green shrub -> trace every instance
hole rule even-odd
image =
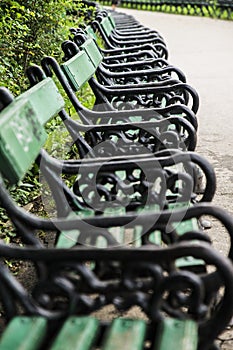
[[[57,57],[60,53],[60,45],[62,41],[68,38],[69,28],[74,25],[78,26],[84,21],[87,14],[87,7],[83,5],[81,1],[61,0],[33,0],[19,0],[15,1],[7,0],[1,0],[0,15],[0,85],[9,87],[13,93],[18,94],[26,88],[24,74],[27,67],[32,63],[39,64],[43,55],[51,55]]]
[[[0,13],[0,86],[7,86],[15,96],[26,90],[29,86],[25,76],[25,71],[30,64],[40,64],[42,58],[46,55],[51,55],[59,59],[62,54],[61,45],[62,41],[68,38],[70,27],[78,26],[86,21],[91,15],[94,9],[88,7],[78,0],[32,0],[1,0]],[[16,201],[23,207],[30,202],[36,202],[40,196],[40,184],[38,174],[38,169],[35,165],[28,173],[23,182],[11,189],[11,194]],[[4,209],[0,208],[0,237],[10,241],[15,235]],[[59,120],[51,122],[47,129],[48,135],[59,128]],[[61,139],[54,142],[54,136],[49,143],[54,153],[55,144],[61,144]],[[63,145],[60,145],[63,151]],[[62,139],[66,140],[66,136]]]

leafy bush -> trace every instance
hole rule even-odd
[[[39,64],[43,55],[51,55],[57,57],[60,51],[60,45],[62,41],[68,38],[69,28],[75,24],[77,26],[84,21],[87,13],[87,8],[81,1],[61,0],[19,0],[15,1],[11,0],[1,0],[0,15],[0,85],[9,87],[13,93],[18,94],[26,88],[24,74],[27,67],[32,63]]]
[[[46,0],[1,0],[0,13],[0,86],[7,86],[15,96],[28,89],[28,83],[25,77],[25,71],[30,64],[40,64],[42,58],[46,55],[51,55],[57,58],[63,53],[60,48],[62,41],[68,38],[70,27],[77,26],[84,23],[91,16],[93,9],[83,4],[81,0]],[[11,189],[11,195],[20,205],[24,206],[38,198],[40,191],[40,185],[38,177],[38,170],[35,165],[27,175],[22,183],[18,186]],[[8,218],[4,210],[0,207],[0,237],[7,239],[14,236],[14,231],[10,228]],[[55,125],[53,120],[48,131],[48,135],[59,126],[59,123]]]

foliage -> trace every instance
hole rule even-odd
[[[26,176],[23,182],[20,182],[17,186],[13,186],[9,188],[12,198],[21,206],[25,206],[36,199],[40,196],[40,185],[38,177],[38,168],[35,163]],[[5,239],[6,242],[15,238],[16,234],[14,229],[4,209],[0,207],[0,218],[1,222],[0,229],[0,233],[1,239]]]
[[[119,5],[121,7],[132,8],[140,10],[157,11],[161,12],[178,14],[182,15],[201,16],[209,17],[214,18],[226,20],[233,20],[233,8],[231,2],[232,1],[228,1],[228,7],[223,5],[217,0],[209,0],[208,6],[198,0],[194,1],[176,2],[169,0],[163,4],[156,0],[148,2],[143,2],[139,0],[133,0],[130,2],[126,2],[122,1]],[[104,5],[109,5],[112,3],[107,0],[98,1]]]
[[[25,72],[28,66],[32,64],[40,64],[42,57],[49,55],[59,58],[62,52],[60,48],[62,41],[68,38],[70,27],[82,25],[86,20],[91,18],[94,9],[83,4],[81,0],[46,0],[1,0],[0,13],[0,86],[5,86],[9,88],[14,95],[18,95],[29,87],[25,76]],[[16,187],[10,189],[12,197],[22,206],[34,201],[40,197],[40,185],[38,168],[34,165],[23,181]],[[61,152],[55,149],[58,144],[62,152],[68,146],[62,144],[60,129],[61,127],[59,118],[53,120],[47,127],[47,134],[52,135],[54,131],[57,131],[57,136],[50,136],[47,147],[50,148],[52,154]],[[0,236],[8,241],[15,237],[15,233],[4,210],[0,208]],[[64,132],[62,139],[66,142],[68,135]],[[69,112],[74,113],[71,108]]]
[[[78,25],[84,21],[87,14],[87,8],[83,5],[81,1],[61,0],[16,0],[1,0],[0,15],[0,85],[9,87],[13,93],[18,94],[27,87],[24,74],[26,69],[31,63],[39,64],[44,55],[58,56],[60,51],[60,45],[62,41],[68,38],[69,28],[74,25],[74,14],[76,14],[75,19],[75,25]]]

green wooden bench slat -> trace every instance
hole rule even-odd
[[[112,227],[109,228],[109,233],[115,238],[117,242],[121,245],[129,244],[135,247],[140,247],[142,243],[141,244],[141,240],[143,233],[143,226],[137,225],[131,230],[127,231],[124,226]],[[68,230],[66,231],[62,231],[59,235],[56,245],[57,248],[71,248],[75,246],[78,241],[78,238],[80,234],[80,230]],[[105,209],[104,215],[109,216],[117,216],[126,214],[124,207],[112,208],[110,207]],[[74,212],[67,216],[67,220],[75,219],[78,217],[88,217],[94,215],[94,212],[90,210],[83,210],[80,214]],[[161,232],[158,230],[156,230],[150,234],[149,238],[150,242],[154,244],[161,245],[162,241],[161,236]],[[107,247],[107,243],[104,237],[99,237],[95,245],[99,248],[103,248]],[[158,212],[158,206],[153,206],[154,210],[157,209]]]
[[[124,245],[125,244],[127,240],[126,235],[126,231],[124,226],[117,226],[119,227],[115,227],[109,228],[109,231],[112,235],[117,241],[120,245]],[[104,212],[104,215],[109,216],[116,216],[125,215],[126,213],[126,211],[124,207],[116,207],[118,208],[108,207],[110,208],[106,208]]]
[[[38,116],[31,103],[31,102],[24,99],[15,100],[0,113],[0,171],[3,173],[4,177],[8,179],[10,183],[14,184],[18,182],[25,174],[38,155],[40,150],[45,142],[47,135],[44,129],[38,120]]]
[[[77,241],[78,243],[78,238],[80,234],[80,230],[69,230],[65,231],[62,231],[59,235],[56,245],[57,248],[71,248],[76,245]],[[125,242],[125,231],[124,227],[110,227],[109,230],[110,234],[116,239],[119,244],[124,244]],[[93,210],[87,210],[89,209],[85,210],[82,210],[82,212],[78,213],[73,212],[69,214],[66,219],[68,220],[77,219],[77,217],[81,217],[84,218],[95,215]],[[111,215],[115,216],[116,215],[121,215],[125,214],[125,208],[121,207],[117,208],[110,208],[110,207],[105,210],[104,215],[110,216]],[[107,247],[107,243],[104,237],[98,237],[96,244],[97,248],[103,248]]]
[[[111,23],[110,23],[108,18],[106,16],[101,22],[100,24],[102,28],[107,36],[108,37],[110,36],[113,30]]]
[[[181,258],[176,260],[175,265],[178,268],[195,269],[196,272],[202,272],[206,271],[206,269],[204,261],[200,259],[195,259],[191,256],[183,258]]]
[[[181,320],[170,318],[166,318],[159,324],[156,339],[154,350],[196,350],[198,341],[198,327],[196,322],[192,320]]]
[[[139,247],[143,244],[141,244],[141,239],[144,232],[143,231],[143,227],[138,225],[136,225],[134,231],[134,240],[133,244],[135,247]],[[157,230],[153,231],[155,232],[150,233],[149,238],[150,243],[155,244],[160,246],[162,243],[161,231]]]
[[[84,83],[88,81],[95,73],[96,68],[95,67],[85,51],[80,51],[74,56],[73,57],[62,64],[61,67],[67,78],[70,82],[74,91],[76,91],[80,89]]]
[[[95,33],[93,29],[89,24],[87,27],[86,25],[85,31],[89,36],[90,37],[96,40],[97,38]]]
[[[95,41],[91,38],[88,38],[80,47],[80,49],[85,51],[88,56],[92,62],[95,68],[97,68],[102,61],[103,59],[103,57]]]
[[[144,347],[144,342],[146,331],[146,322],[142,320],[135,320],[119,318],[114,320],[109,330],[108,330],[101,349],[104,350],[142,350]]]
[[[69,317],[65,322],[54,342],[50,348],[50,350],[87,350],[91,349],[93,343],[98,333],[99,327],[99,321],[91,317]]]
[[[8,325],[3,334],[0,340],[0,350],[35,350],[39,349],[46,335],[47,326],[47,322],[45,318],[39,317],[14,317]]]
[[[80,231],[78,230],[66,230],[68,231],[64,231],[60,232],[56,245],[57,248],[71,248],[76,245],[77,241],[78,243],[78,238],[80,234]],[[78,219],[76,218],[81,216],[74,212],[72,212],[66,217],[67,220]],[[87,217],[91,215],[93,215],[93,211],[89,210],[84,210],[83,209],[81,217]]]
[[[64,107],[65,103],[57,87],[52,78],[47,77],[26,91],[16,98],[16,100],[21,99],[28,99],[32,105],[37,114],[37,117],[41,124],[44,125],[53,117]]]
[[[37,157],[47,138],[43,125],[59,112],[64,107],[64,101],[55,84],[51,78],[46,78],[19,96],[8,106],[0,113],[0,170],[10,183],[15,184],[23,177]]]
[[[199,230],[199,226],[198,221],[196,218],[191,218],[191,219],[183,221],[179,223],[173,223],[173,225],[172,225],[176,230],[177,234],[181,236],[182,235],[186,233],[186,232],[197,231]],[[205,264],[203,260],[199,259],[194,259],[192,256],[188,257],[177,259],[175,264],[177,268],[192,267],[200,267],[200,269],[204,268]],[[180,203],[178,202],[176,203],[172,203],[169,205],[169,209],[178,209],[186,207],[190,207],[192,205],[188,202],[184,203],[184,202]]]
[[[182,235],[187,232],[192,231],[199,230],[198,220],[195,218],[191,218],[191,219],[183,221],[178,223],[174,223],[173,226],[175,228],[178,235]],[[173,203],[169,204],[169,209],[173,209],[178,210],[187,207],[187,210],[191,205],[191,203],[189,202],[175,202],[177,203]]]
[[[196,218],[191,218],[191,219],[183,221],[177,224],[173,224],[174,228],[175,227],[178,234],[178,235],[182,235],[187,232],[197,230],[199,230],[199,226]]]
[[[56,245],[57,248],[62,248],[66,249],[74,247],[78,241],[78,238],[80,234],[80,231],[78,230],[68,230],[70,231],[65,231],[60,233]],[[77,219],[77,216],[76,217]]]
[[[154,230],[156,231],[151,232],[149,236],[149,240],[152,244],[161,245],[162,243],[162,239],[161,232],[158,230]],[[134,230],[135,234],[135,246],[141,246],[141,238],[144,232],[142,231],[143,229],[143,227],[139,225],[137,225]],[[150,211],[156,213],[156,212],[160,212],[160,208],[159,205],[155,204],[151,205],[147,205],[143,208],[138,209],[137,211],[139,214],[143,211],[150,212]]]

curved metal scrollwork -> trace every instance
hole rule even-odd
[[[43,273],[36,278],[31,295],[19,284],[4,266],[0,264],[0,273],[2,285],[1,295],[7,313],[7,305],[21,305],[21,309],[25,314],[41,315],[56,322],[69,315],[89,314],[107,305],[114,305],[118,311],[126,311],[135,305],[139,306],[152,322],[156,323],[163,318],[165,314],[181,318],[188,318],[195,319],[199,326],[199,349],[206,349],[227,324],[231,317],[233,310],[232,294],[233,290],[233,269],[231,264],[206,244],[202,243],[184,243],[166,248],[158,248],[147,246],[137,249],[122,248],[120,255],[118,249],[96,250],[97,249],[78,248],[70,251],[57,249],[50,250],[31,248],[16,248],[0,245],[0,257],[8,257],[44,263]],[[208,282],[209,276],[208,272],[200,276],[190,271],[182,271],[177,268],[175,262],[179,259],[190,255],[198,259],[203,259],[206,265],[214,266],[218,275],[215,274],[214,285]],[[114,264],[119,274],[101,277],[100,267]],[[214,306],[213,299],[221,287],[225,287],[223,294],[219,294],[219,302]],[[9,318],[17,312],[11,307]],[[2,293],[3,289],[10,290],[8,294]]]

